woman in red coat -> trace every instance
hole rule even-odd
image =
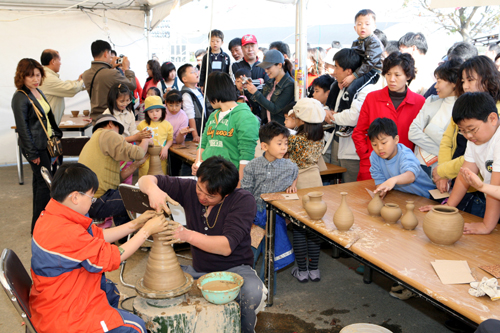
[[[371,179],[369,157],[373,149],[370,141],[367,135],[368,128],[375,119],[384,117],[392,119],[396,124],[398,128],[399,142],[403,144],[413,151],[414,145],[408,138],[409,128],[413,120],[421,109],[425,101],[424,97],[413,92],[407,86],[415,77],[415,67],[413,58],[408,54],[403,54],[399,52],[393,52],[384,60],[382,73],[385,77],[388,85],[385,88],[369,93],[366,98],[361,109],[357,124],[352,135],[353,140],[355,144],[357,153],[360,158],[360,168],[357,179],[358,181]]]

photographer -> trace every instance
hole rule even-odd
[[[82,76],[85,86],[90,98],[91,106],[91,117],[93,121],[107,109],[107,97],[110,87],[117,83],[121,83],[127,85],[131,91],[136,90],[136,84],[135,73],[130,70],[130,62],[127,57],[113,57],[111,53],[111,46],[107,41],[97,40],[92,43],[91,48],[92,55],[94,59],[91,64],[91,68],[84,72]],[[120,71],[115,70],[116,66],[120,66],[124,73],[123,76]]]

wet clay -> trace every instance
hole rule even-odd
[[[309,200],[305,202],[304,208],[309,216],[313,220],[319,220],[323,217],[327,210],[327,204],[322,200],[323,192],[311,192],[303,197],[303,203],[305,199],[304,198],[308,198]]]
[[[216,281],[211,281],[204,284],[201,288],[206,291],[223,291],[230,290],[239,286],[235,283],[231,281],[219,280],[214,280]]]
[[[401,223],[404,229],[409,230],[413,230],[418,225],[418,221],[414,213],[414,206],[415,208],[414,201],[407,200],[406,203],[406,211],[405,213],[401,219]]]
[[[381,210],[381,215],[384,220],[388,223],[395,223],[399,220],[402,215],[402,211],[398,204],[389,203],[384,205]]]
[[[150,156],[149,167],[149,169],[147,175],[164,175],[162,169],[160,155],[159,157],[162,147],[160,146],[154,145],[156,146],[151,146],[148,148],[148,152]]]
[[[438,205],[432,208],[432,210],[427,213],[424,219],[423,228],[424,232],[429,239],[434,243],[442,245],[452,245],[462,237],[464,226],[464,219],[457,209],[458,208]]]
[[[370,216],[380,216],[380,212],[384,204],[381,198],[381,193],[375,193],[372,199],[369,203],[367,207]]]
[[[348,206],[346,200],[347,192],[341,192],[341,203],[339,207],[335,213],[333,219],[335,225],[339,231],[346,231],[350,229],[353,224],[354,220],[353,214],[351,210]]]
[[[151,251],[148,259],[143,282],[144,286],[152,290],[162,291],[166,291],[178,288],[186,282],[185,276],[180,266],[172,246],[168,245],[166,246],[158,239],[163,235],[154,233],[153,238],[154,239]]]

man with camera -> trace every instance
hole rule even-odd
[[[113,57],[111,53],[111,46],[108,42],[101,40],[97,40],[92,43],[91,48],[92,55],[94,59],[91,64],[91,68],[84,72],[82,76],[85,86],[90,98],[91,106],[91,117],[93,121],[107,109],[107,98],[110,87],[116,83],[121,83],[127,85],[131,91],[136,90],[136,84],[135,73],[130,70],[130,62],[127,57]],[[114,69],[119,66],[123,69],[124,75]]]

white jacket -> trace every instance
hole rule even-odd
[[[343,110],[341,113],[337,113],[334,115],[335,123],[340,126],[356,126],[358,121],[360,110],[368,93],[379,89],[379,84],[369,84],[359,91],[352,101],[350,109]],[[351,136],[348,137],[339,137],[339,144],[338,159],[360,160]],[[339,92],[339,97],[336,103],[336,113],[338,106],[341,97],[345,89],[344,89]]]
[[[72,80],[62,81],[57,73],[44,65],[44,70],[46,76],[40,88],[43,91],[52,110],[57,124],[59,124],[64,113],[65,107],[64,97],[72,97],[84,89],[83,80]]]
[[[449,108],[449,119],[443,126],[439,126],[431,122],[433,118],[438,112],[445,101],[453,105],[457,97],[447,97],[446,99],[442,99],[436,95],[432,95],[426,99],[426,101],[422,108],[410,126],[409,131],[409,138],[415,145],[415,154],[419,157],[420,153],[419,148],[421,148],[428,153],[438,156],[439,154],[440,143],[444,132],[448,126],[451,120],[451,108]],[[421,158],[418,159],[423,163],[422,162]]]

